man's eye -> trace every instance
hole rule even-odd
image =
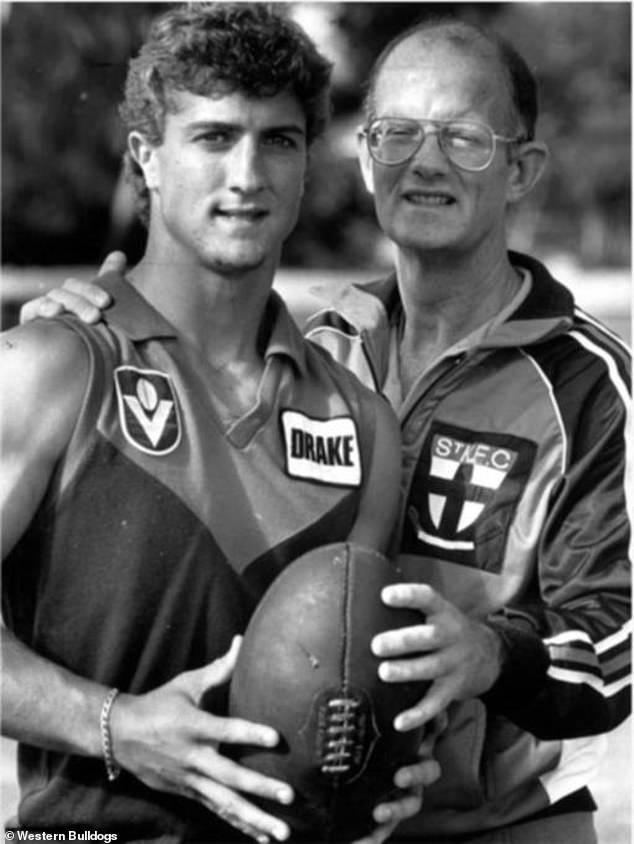
[[[407,139],[415,137],[418,133],[418,127],[400,126],[389,126],[384,129],[384,137],[389,140],[394,138],[401,139]]]
[[[220,146],[229,143],[231,139],[231,134],[225,130],[214,130],[202,133],[196,137],[197,141],[211,145]]]
[[[297,149],[297,141],[292,137],[288,135],[279,133],[276,133],[266,136],[264,142],[267,146],[271,146],[283,149]]]
[[[470,147],[483,145],[483,139],[480,133],[474,131],[468,128],[455,127],[457,128],[450,127],[450,128],[446,130],[446,139],[454,146],[470,146]]]

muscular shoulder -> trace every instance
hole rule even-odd
[[[23,430],[20,425],[27,424],[31,443],[36,442],[36,437],[45,435],[47,440],[54,440],[57,435],[64,437],[68,427],[74,423],[84,395],[89,372],[89,360],[87,348],[79,335],[72,331],[68,325],[55,321],[40,321],[9,330],[0,334],[0,373],[3,402],[3,426],[5,438],[8,432],[18,437]]]
[[[27,324],[15,327],[0,333],[2,343],[0,350],[4,356],[22,356],[26,358],[34,358],[38,356],[48,355],[53,350],[56,356],[61,359],[65,356],[85,355],[84,345],[79,335],[73,330],[68,322],[58,319],[33,320]]]
[[[2,511],[4,548],[8,552],[28,526],[47,487],[55,467],[70,439],[84,399],[89,372],[88,352],[81,339],[67,326],[59,322],[34,323],[5,332],[0,337],[0,416],[2,439],[0,482],[0,502]]]

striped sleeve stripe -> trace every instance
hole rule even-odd
[[[619,365],[621,361],[616,359],[613,353],[580,331],[572,330],[569,335],[577,340],[582,346],[602,359],[606,364],[610,378],[613,384],[627,409],[629,402],[629,387],[619,370]]]
[[[577,324],[578,330],[589,340],[611,357],[618,372],[620,377],[625,384],[628,393],[631,393],[630,356],[627,347],[623,344],[617,342],[598,326],[586,322]]]
[[[571,657],[566,654],[551,654],[552,664],[560,668],[590,673],[603,678],[606,682],[610,682],[627,674],[630,669],[630,653],[625,651],[615,655],[610,659],[599,663],[595,656],[587,654],[582,659],[578,653]]]
[[[570,642],[583,642],[589,644],[596,652],[602,652],[626,640],[631,635],[633,626],[633,619],[628,619],[618,630],[596,643],[593,642],[588,633],[582,630],[570,630],[559,633],[544,640],[545,645],[551,645],[564,644]]]
[[[629,657],[629,638],[625,641],[606,652],[600,653],[589,646],[585,645],[578,645],[573,648],[567,646],[555,645],[549,646],[549,653],[552,661],[569,661],[588,666],[601,664],[607,666],[609,662],[613,661],[624,656]]]
[[[607,684],[601,679],[590,673],[577,671],[551,666],[547,673],[550,678],[558,681],[576,685],[585,684],[589,686],[604,697],[609,698],[614,696],[629,686],[629,672],[626,676],[611,683]]]
[[[560,642],[554,643],[551,642],[549,646],[552,650],[558,650],[565,652],[572,650],[579,652],[585,652],[589,654],[597,654],[618,652],[626,648],[630,637],[626,634],[625,636],[620,636],[616,639],[607,647],[604,646],[604,641],[601,642],[601,647],[593,645],[590,641],[579,639],[574,641],[572,648],[565,643]]]
[[[575,315],[585,322],[592,326],[597,330],[595,336],[603,337],[606,340],[610,340],[628,356],[630,351],[628,346],[622,338],[598,320],[578,306],[575,306]]]
[[[623,666],[629,666],[631,661],[631,642],[628,640],[625,644],[608,652],[607,658],[603,655],[600,656],[601,663],[604,667],[605,676],[622,671]]]
[[[563,661],[588,666],[601,666],[601,672],[605,674],[607,667],[613,660],[618,659],[623,655],[629,659],[630,636],[628,636],[622,643],[616,644],[608,650],[599,651],[582,643],[577,643],[565,645],[547,645],[551,661]]]
[[[597,643],[595,647],[598,653],[601,653],[610,649],[629,640],[634,624],[631,618],[625,624],[622,629],[614,633]]]
[[[549,644],[549,650],[552,659],[573,660],[582,663],[588,664],[597,662],[597,658],[612,659],[622,653],[628,653],[630,645],[630,637],[628,636],[624,639],[614,644],[608,649],[599,649],[586,642],[578,641],[571,647],[566,645],[556,644]]]
[[[610,697],[628,685],[630,672],[630,655],[632,623],[631,618],[619,630],[595,644],[585,631],[566,631],[544,640],[552,660],[547,675],[554,679],[573,684],[587,684],[606,697]]]

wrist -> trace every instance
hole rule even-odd
[[[481,631],[484,643],[483,647],[485,668],[483,679],[483,687],[479,694],[485,694],[496,684],[503,673],[508,659],[509,649],[506,641],[498,630],[496,626],[485,621],[481,625]]]
[[[534,633],[515,625],[507,619],[495,618],[488,619],[485,623],[491,633],[497,637],[499,644],[498,669],[496,678],[481,696],[484,703],[490,708],[503,714],[509,713],[522,708],[541,690],[545,682],[549,663],[548,653],[540,637]]]
[[[114,754],[113,747],[111,723],[111,714],[119,693],[118,688],[111,688],[107,693],[103,702],[100,714],[100,730],[102,754],[108,780],[112,782],[120,775],[120,768],[116,761]]]
[[[110,729],[111,750],[113,758],[117,767],[122,768],[126,768],[125,760],[126,748],[129,744],[130,732],[130,704],[135,697],[123,692],[119,692],[116,697],[116,701],[111,710],[109,723]]]

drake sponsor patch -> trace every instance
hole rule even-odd
[[[500,571],[508,532],[520,498],[528,481],[536,452],[536,443],[513,435],[494,432],[475,431],[435,422],[422,450],[410,490],[403,533],[402,551],[411,553],[431,555],[492,572]]]
[[[362,476],[361,461],[357,430],[355,422],[351,417],[340,417],[324,420],[311,418],[300,412],[287,409],[280,414],[285,446],[286,464],[287,474],[292,477],[312,480],[332,485],[355,487],[360,486]]]
[[[125,437],[133,446],[146,453],[154,455],[166,455],[177,447],[181,437],[181,427],[178,406],[169,375],[158,371],[141,369],[130,366],[120,366],[114,372],[120,421]]]

